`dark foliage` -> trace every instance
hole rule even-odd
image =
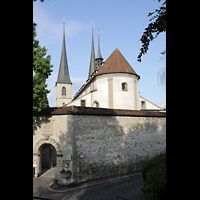
[[[137,58],[137,61],[141,62],[141,58],[143,54],[147,53],[150,41],[154,40],[159,34],[166,31],[166,1],[165,1],[160,8],[155,10],[155,12],[149,13],[148,17],[153,15],[154,14],[155,14],[150,20],[150,23],[143,33],[143,34],[140,40],[142,43],[142,47],[140,50],[140,52]],[[165,50],[161,52],[161,54],[165,54],[166,52],[166,50]],[[152,21],[152,20],[156,20],[154,22],[151,22]],[[162,0],[158,0],[159,2]]]
[[[166,200],[166,153],[165,153],[158,155],[153,158],[146,163],[145,164],[142,171],[142,175],[144,182],[144,187],[140,190],[143,192],[143,196],[145,199],[146,200]]]

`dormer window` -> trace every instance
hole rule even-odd
[[[66,94],[66,87],[62,87],[62,95],[65,96]]]
[[[122,91],[128,91],[127,85],[128,84],[124,82],[123,84],[122,82]]]

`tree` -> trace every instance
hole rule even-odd
[[[47,89],[46,90],[47,84],[45,84],[46,80],[51,74],[53,65],[50,64],[51,57],[50,55],[46,56],[47,49],[45,47],[41,47],[38,40],[35,40],[36,33],[35,28],[36,24],[35,26],[33,22],[33,111],[37,111],[40,112],[42,108],[47,107],[48,105],[47,93],[48,93],[51,91]]]
[[[137,59],[138,62],[141,62],[141,58],[143,54],[147,53],[147,52],[149,45],[150,41],[154,40],[159,34],[166,31],[166,0],[165,0],[161,7],[160,8],[155,10],[155,12],[149,13],[148,17],[151,16],[152,16],[152,17],[148,26],[143,33],[143,34],[140,40],[142,43],[142,47],[138,56]],[[161,54],[165,54],[166,53],[166,49],[165,51],[161,52]],[[159,3],[162,0],[158,0]],[[154,22],[150,22],[153,20],[155,20]],[[154,16],[151,15],[155,14]]]
[[[159,85],[160,83],[163,87],[164,85],[166,89],[166,66],[162,68],[161,68],[157,74],[158,84]],[[162,56],[161,55],[160,61],[164,63],[166,62],[166,57]]]

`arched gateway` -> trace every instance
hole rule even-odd
[[[36,176],[39,176],[49,169],[56,166],[61,161],[60,158],[62,155],[59,145],[52,139],[47,140],[43,139],[42,139],[35,145],[33,153],[36,157],[37,163],[37,167],[36,165],[35,172]]]

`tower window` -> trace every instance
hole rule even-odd
[[[66,95],[66,87],[62,87],[62,95]]]
[[[122,83],[122,91],[127,91],[128,90],[127,85],[127,83]]]

